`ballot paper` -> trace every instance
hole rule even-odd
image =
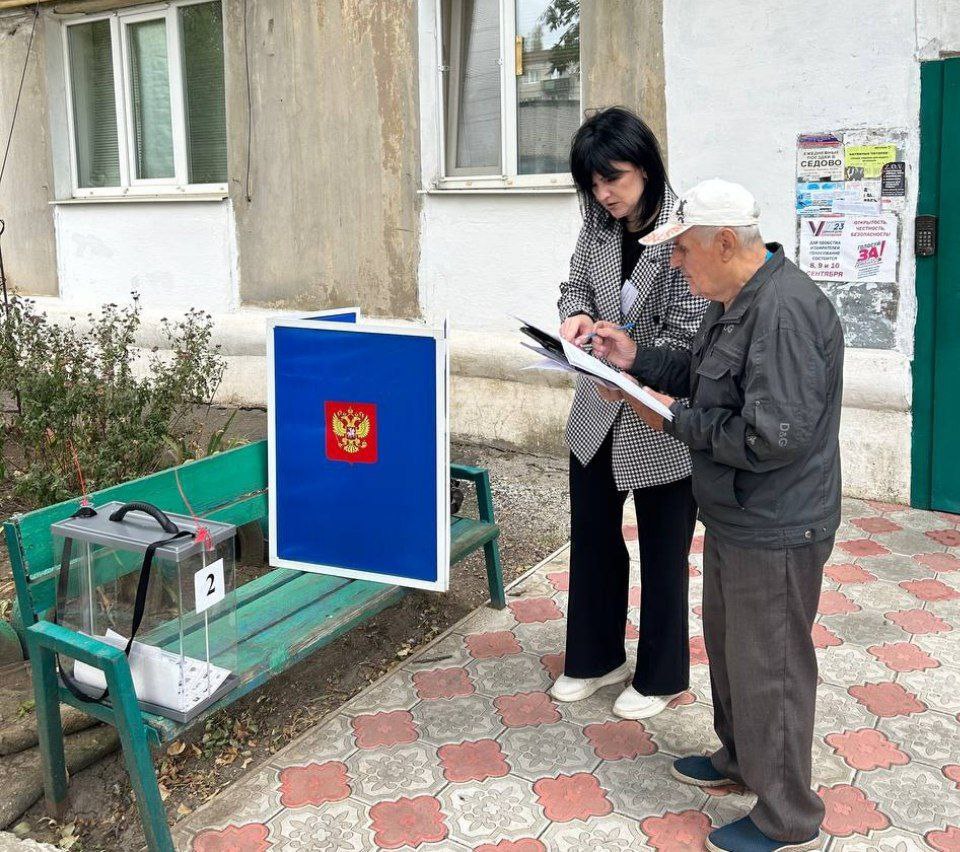
[[[156,708],[162,716],[164,709],[175,711],[178,715],[189,715],[213,698],[230,675],[230,671],[202,660],[178,655],[147,644],[134,641],[127,657],[137,699]],[[80,661],[75,661],[73,673],[75,680],[93,694],[101,692],[107,687],[103,671]],[[128,639],[109,629],[105,635],[94,637],[105,643],[121,649],[126,647]]]
[[[623,372],[617,370],[563,339],[562,344],[564,353],[571,365],[579,368],[611,383],[669,421],[673,421],[673,415],[669,408],[626,376]]]

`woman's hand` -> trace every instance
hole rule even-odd
[[[593,320],[588,316],[584,314],[576,314],[563,321],[560,328],[561,337],[572,343],[578,338],[590,332],[594,325]]]
[[[624,370],[632,366],[637,352],[637,345],[626,332],[620,330],[613,323],[601,321],[595,324],[591,330],[593,334],[589,341],[592,345],[592,354]],[[577,340],[576,344],[580,346],[587,341]]]

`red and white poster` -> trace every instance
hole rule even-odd
[[[815,280],[892,282],[896,282],[899,247],[898,234],[898,218],[894,215],[867,216],[847,215],[804,218],[800,220],[800,267]]]

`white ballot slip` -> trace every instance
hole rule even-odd
[[[571,365],[611,383],[669,421],[673,421],[673,415],[669,408],[626,377],[625,374],[611,367],[603,362],[563,339],[561,342],[565,356]]]

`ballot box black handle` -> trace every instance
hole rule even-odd
[[[179,531],[177,525],[161,510],[157,507],[149,503],[137,501],[133,501],[125,504],[116,510],[109,516],[109,520],[116,522],[122,522],[126,514],[131,511],[136,511],[145,513],[155,520],[168,535],[176,535]]]

